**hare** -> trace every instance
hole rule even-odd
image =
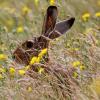
[[[59,37],[68,31],[72,26],[76,18],[72,17],[66,20],[56,23],[58,12],[57,7],[55,6],[49,6],[46,13],[44,20],[42,31],[42,32],[41,36],[32,38],[32,39],[26,41],[19,46],[17,48],[14,52],[13,55],[14,55],[14,59],[17,63],[27,65],[29,65],[30,61],[34,56],[38,56],[41,51],[42,50],[49,47],[49,43],[51,39],[52,40]],[[37,72],[37,68],[41,66],[42,67],[46,70],[44,71],[49,74],[51,81],[54,80],[54,83],[56,80],[56,84],[57,86],[55,87],[55,84],[52,83],[50,87],[54,87],[54,89],[56,88],[56,91],[61,94],[58,95],[61,95],[62,92],[62,94],[65,99],[67,95],[71,96],[74,90],[74,88],[75,86],[70,74],[70,71],[65,69],[63,66],[52,64],[49,65],[48,60],[49,62],[48,51],[46,56],[43,56],[44,59],[47,63],[39,65],[37,64],[35,67],[35,63],[33,66],[32,64],[28,74],[30,76],[33,78],[37,78],[37,74],[34,74],[34,72]],[[48,83],[48,79],[46,80],[42,80],[45,81]],[[58,97],[62,98],[60,96]],[[72,69],[71,71],[73,71]],[[60,89],[60,93],[59,91]],[[39,93],[41,93],[40,91]],[[62,78],[63,77],[65,78]],[[64,85],[61,85],[62,84]]]
[[[26,41],[19,46],[17,48],[14,52],[13,54],[14,56],[14,60],[18,63],[28,65],[29,63],[29,62],[33,56],[38,56],[38,55],[42,49],[47,48],[48,48],[49,44],[50,39],[51,40],[59,37],[68,31],[72,26],[74,22],[75,18],[73,17],[70,18],[66,20],[56,23],[58,12],[58,10],[56,6],[49,6],[46,13],[44,20],[43,26],[42,28],[42,32],[41,36],[37,37],[33,37],[32,39]],[[44,59],[47,63],[48,60],[48,57],[44,57]]]

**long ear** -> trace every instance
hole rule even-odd
[[[73,18],[71,18],[67,20],[62,21],[56,24],[55,29],[55,30],[50,33],[49,36],[50,39],[54,39],[60,36],[68,31],[72,26],[74,24],[75,18],[71,17]]]
[[[49,6],[47,10],[46,15],[44,19],[43,27],[42,30],[42,34],[47,37],[48,37],[49,33],[55,28],[56,21],[58,13],[57,8],[56,6]]]

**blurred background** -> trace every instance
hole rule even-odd
[[[9,44],[12,40],[12,42],[17,42],[24,39],[25,41],[28,37],[37,36],[41,34],[43,19],[45,15],[46,10],[49,5],[56,5],[58,8],[59,9],[58,20],[59,21],[66,19],[70,16],[72,17],[72,16],[76,18],[75,24],[73,27],[71,33],[72,31],[71,38],[73,35],[78,35],[75,33],[84,33],[89,29],[93,27],[96,27],[98,30],[100,27],[100,22],[99,24],[100,18],[100,0],[79,0],[29,0],[31,1],[27,0],[8,0],[10,1],[4,0],[0,0],[0,21],[1,31],[3,30],[4,31],[4,35],[2,32],[0,33],[1,41],[1,45],[2,43],[2,42],[6,42],[9,40]],[[70,34],[66,35],[69,36]],[[8,38],[9,36],[9,39],[6,39]],[[9,45],[8,43],[7,46]]]
[[[33,36],[37,36],[41,35],[42,25],[43,25],[43,21],[47,7],[50,5],[55,5],[57,6],[59,11],[58,16],[58,22],[66,19],[70,17],[75,17],[75,22],[73,26],[70,31],[66,34],[50,42],[50,52],[52,59],[63,65],[68,68],[68,66],[74,66],[77,70],[74,74],[74,76],[79,83],[79,85],[82,89],[84,91],[85,95],[91,95],[91,92],[90,92],[85,88],[92,83],[90,86],[94,88],[90,91],[95,94],[94,89],[96,92],[95,98],[98,95],[100,98],[100,78],[94,78],[94,76],[100,77],[100,0],[0,0],[0,54],[2,54],[0,62],[0,66],[4,66],[4,67],[9,69],[9,63],[13,62],[12,61],[12,53],[13,51],[16,47],[21,42],[33,37]],[[76,68],[77,65],[80,65],[80,62],[82,66],[80,68]],[[8,86],[9,82],[7,80],[6,83],[6,88],[8,88]],[[5,57],[6,55],[9,59],[5,61]],[[93,77],[93,82],[91,82],[91,81]],[[96,99],[94,100],[98,100],[100,99]],[[17,80],[18,76],[16,79]],[[89,100],[91,99],[86,99]]]

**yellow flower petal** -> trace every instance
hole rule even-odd
[[[39,58],[38,56],[36,61],[38,64],[41,60],[40,56]]]
[[[7,59],[7,55],[4,54],[0,54],[0,60],[6,60]]]
[[[88,21],[88,20],[90,17],[90,13],[84,13],[82,16],[82,20],[84,21]]]
[[[74,72],[73,75],[74,78],[77,78],[78,77],[78,73],[76,72]]]
[[[80,68],[80,70],[84,70],[86,67],[81,65]]]
[[[18,71],[19,75],[23,76],[24,74],[25,76],[26,71],[25,73],[25,70],[20,70]]]
[[[54,5],[55,4],[55,0],[50,0],[50,5]]]
[[[30,60],[30,65],[35,64],[37,61],[38,57],[32,57],[31,62]]]
[[[42,50],[41,51],[38,56],[39,57],[41,58],[42,57],[47,53],[47,48],[46,48]]]
[[[96,17],[100,17],[100,12],[98,12],[96,13],[95,14]]]
[[[22,12],[24,16],[25,15],[31,11],[31,9],[29,7],[25,6],[22,8]]]
[[[28,87],[27,91],[28,89],[28,92],[32,92],[32,87]]]
[[[25,66],[24,70],[25,68],[25,72],[26,71],[30,69],[30,65],[26,65],[28,66]]]
[[[10,66],[9,73],[12,75],[16,74],[15,73],[15,68],[11,67]]]
[[[72,63],[73,67],[77,67],[81,64],[80,61],[75,61]]]
[[[47,53],[47,48],[46,48],[42,50],[41,51],[38,56],[39,57],[35,57],[33,56],[30,62],[30,65],[32,65],[36,63],[39,63],[44,55]]]
[[[42,74],[44,72],[44,68],[39,68],[38,71],[39,74]]]
[[[18,26],[17,31],[17,33],[21,33],[25,31],[24,30],[23,26]]]
[[[39,2],[39,0],[34,0],[35,5],[38,6]]]

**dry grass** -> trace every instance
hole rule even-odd
[[[75,16],[76,20],[74,25],[70,31],[66,34],[57,39],[50,42],[49,52],[50,58],[50,62],[44,65],[38,64],[33,67],[42,67],[46,69],[42,74],[35,72],[31,69],[27,71],[25,75],[19,75],[18,70],[25,66],[18,65],[13,62],[12,56],[12,52],[16,47],[19,42],[30,38],[33,36],[39,36],[41,32],[43,19],[46,9],[49,5],[49,0],[36,0],[40,2],[36,2],[35,0],[15,0],[17,1],[12,0],[6,1],[8,0],[0,0],[0,54],[4,54],[9,57],[5,58],[4,55],[0,59],[0,96],[0,100],[99,100],[100,98],[100,17],[95,16],[96,12],[100,12],[100,0],[61,0],[57,0],[56,4],[59,10],[59,14],[58,21],[65,19],[69,16]],[[9,68],[15,68],[14,76],[9,72]],[[87,13],[90,15],[86,21],[82,16]]]

